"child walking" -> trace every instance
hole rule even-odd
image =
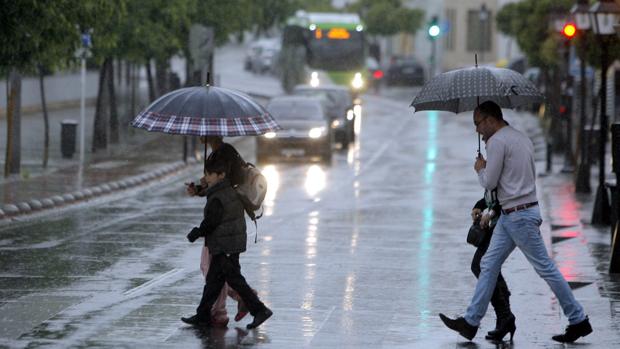
[[[241,273],[239,261],[239,254],[245,252],[247,239],[243,205],[226,177],[225,164],[216,161],[207,163],[205,170],[207,204],[204,210],[204,218],[199,227],[195,227],[187,236],[189,241],[193,242],[200,237],[204,237],[210,254],[210,263],[207,273],[202,298],[194,316],[180,318],[183,322],[193,325],[214,326],[211,312],[214,305],[220,296],[225,283],[235,290],[249,311],[254,317],[253,322],[247,325],[248,329],[256,328],[272,315],[272,311],[264,305],[250,287]]]

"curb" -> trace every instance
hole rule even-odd
[[[10,203],[0,206],[0,222],[11,218],[17,216],[25,215],[41,211],[75,204],[106,195],[132,188],[164,177],[180,171],[196,163],[196,160],[190,159],[187,163],[179,161],[172,164],[163,166],[155,171],[145,174],[141,174],[102,184],[86,188],[69,193],[56,195],[47,198],[37,199],[32,199],[27,202],[21,202],[16,204]]]
[[[159,179],[186,168],[191,165],[198,162],[194,159],[190,159],[187,163],[179,161],[169,165],[165,165],[148,173],[133,176],[68,193],[40,199],[32,199],[27,202],[21,202],[16,204],[8,203],[0,206],[0,222],[4,221],[16,216],[25,215],[40,211],[78,203],[86,201],[105,195],[129,189],[145,183]],[[244,92],[251,97],[267,101],[275,96],[261,93],[251,92]]]

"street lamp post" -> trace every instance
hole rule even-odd
[[[479,48],[480,60],[482,64],[484,61],[484,52],[486,48],[486,23],[489,17],[489,12],[487,8],[485,3],[482,3],[479,12],[479,25],[480,29],[479,38]]]
[[[588,156],[588,152],[589,136],[586,140],[585,129],[586,121],[586,100],[587,96],[586,91],[586,76],[585,72],[586,68],[585,57],[587,50],[587,43],[584,37],[586,31],[590,29],[590,24],[588,0],[578,0],[576,4],[571,8],[571,13],[573,14],[577,28],[581,37],[579,41],[578,53],[580,62],[580,121],[578,138],[579,146],[579,162],[575,179],[575,191],[578,193],[591,193],[590,180],[590,160]]]
[[[81,41],[82,45],[80,57],[81,59],[81,87],[80,110],[80,146],[79,161],[81,167],[84,163],[85,151],[85,103],[86,75],[86,58],[90,55],[91,39],[90,31],[86,31],[81,34]]]
[[[560,70],[563,76],[564,84],[560,96],[561,105],[559,111],[560,118],[558,121],[565,124],[564,150],[564,164],[561,172],[566,173],[570,173],[574,172],[572,148],[572,110],[571,106],[572,102],[572,80],[570,74],[570,42],[575,34],[575,25],[569,21],[567,14],[564,9],[556,8],[551,13],[553,28],[554,32],[560,34],[563,38],[562,52],[563,54],[562,64],[560,66]]]
[[[429,24],[428,29],[428,36],[431,42],[431,50],[429,79],[435,76],[436,72],[436,42],[441,33],[441,28],[440,28],[438,16],[433,16]]]
[[[614,26],[617,23],[620,12],[620,7],[611,0],[601,0],[592,5],[589,10],[592,28],[598,39],[602,50],[601,59],[601,81],[600,104],[600,116],[599,157],[599,180],[592,218],[592,224],[599,225],[610,225],[610,207],[608,195],[605,185],[605,163],[606,143],[608,135],[608,120],[606,112],[607,74],[608,64],[608,37],[616,32]]]

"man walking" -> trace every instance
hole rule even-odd
[[[503,119],[502,111],[496,103],[488,101],[479,105],[474,112],[474,122],[477,132],[481,134],[486,142],[487,158],[486,162],[479,154],[474,166],[480,183],[485,189],[491,190],[497,187],[502,213],[497,223],[488,249],[481,262],[481,271],[472,300],[464,316],[456,319],[451,319],[442,314],[438,314],[445,325],[470,340],[474,337],[491,299],[502,264],[516,247],[520,249],[541,278],[545,280],[557,298],[570,323],[564,334],[553,336],[554,340],[565,343],[574,341],[591,333],[592,329],[581,305],[576,301],[568,284],[548,254],[538,228],[542,222],[536,196],[535,167],[532,143],[527,136],[508,125]]]

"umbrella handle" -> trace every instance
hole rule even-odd
[[[204,161],[203,168],[203,175],[206,171],[207,157],[207,149],[208,145],[206,141],[205,140],[204,149],[204,154],[203,163]]]
[[[477,152],[479,156],[481,152],[480,153],[481,147],[481,136],[478,132],[478,148]]]

